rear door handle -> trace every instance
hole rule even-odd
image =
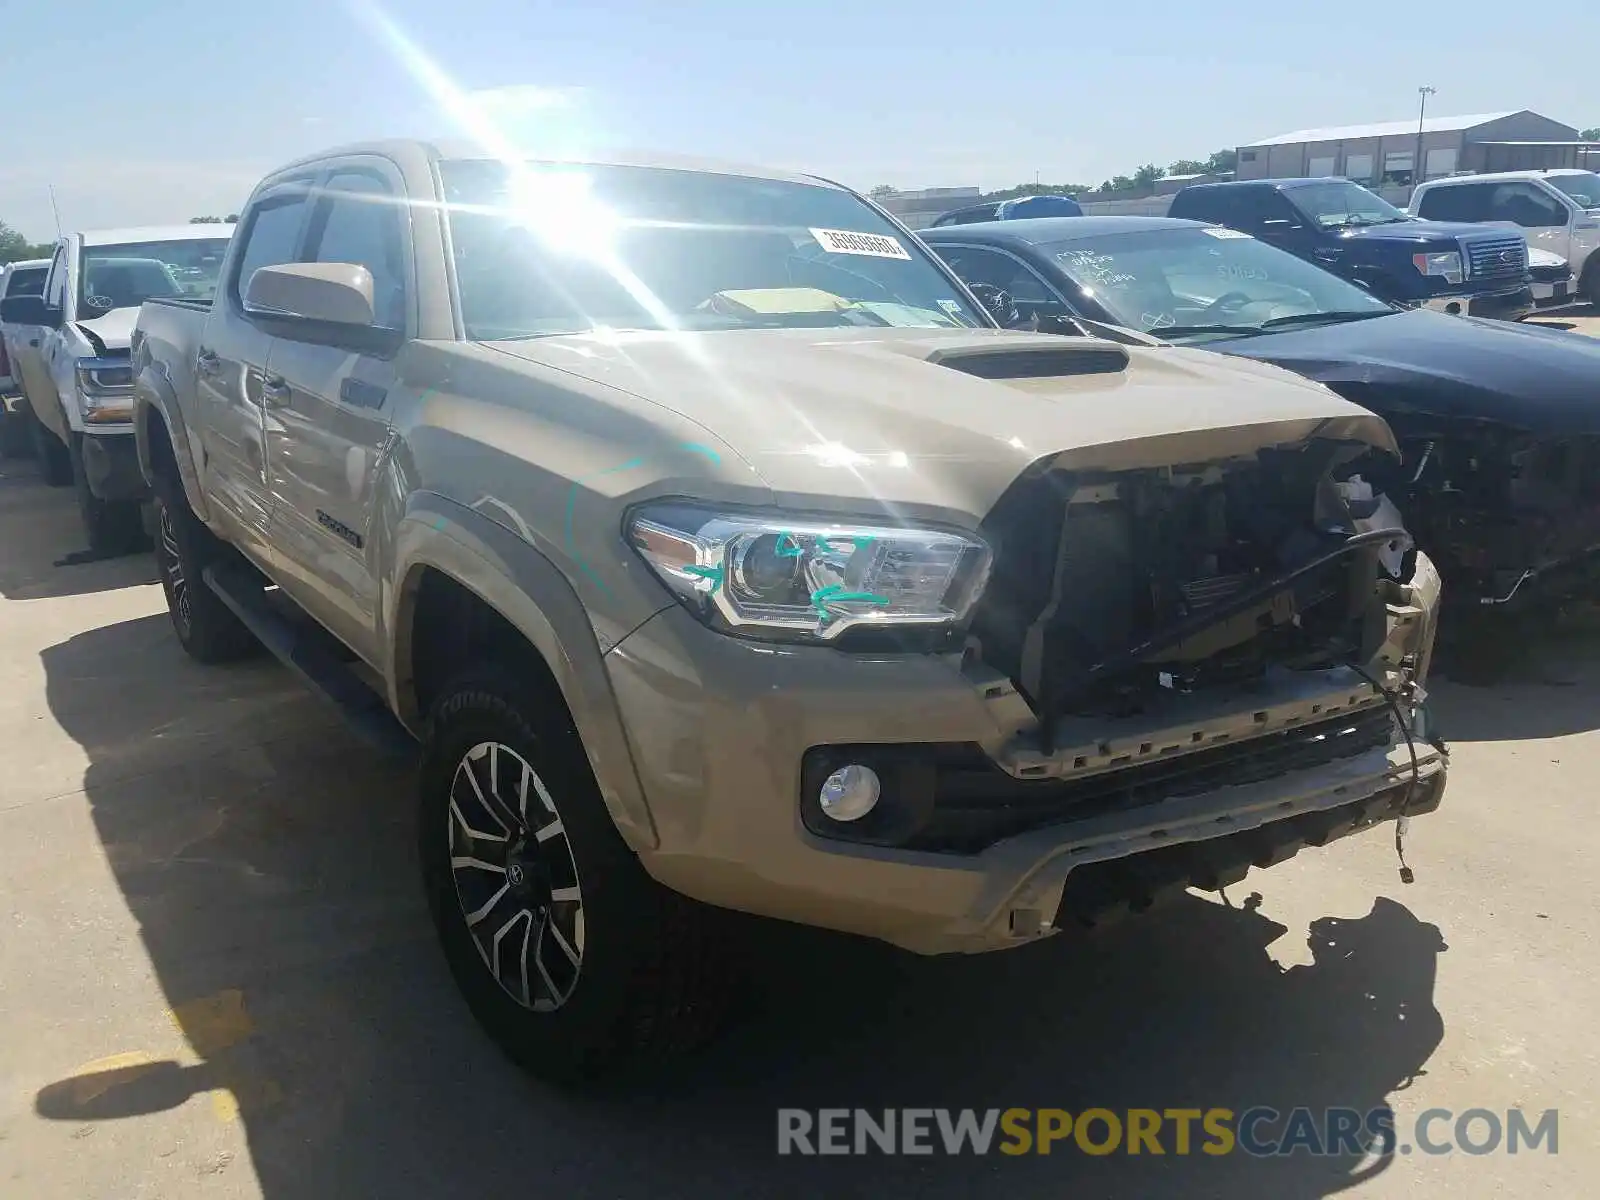
[[[196,367],[197,373],[208,377],[217,373],[220,363],[218,356],[210,349],[202,347],[197,353],[196,360]]]
[[[262,377],[261,385],[263,404],[268,407],[281,407],[288,403],[291,396],[291,388],[287,382],[282,376],[274,375],[267,375]]]

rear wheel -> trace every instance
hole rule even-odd
[[[185,651],[197,661],[210,664],[242,659],[259,649],[260,643],[202,578],[203,569],[229,554],[231,550],[204,526],[190,509],[179,484],[164,477],[155,481],[155,556],[175,632]]]
[[[102,556],[130,553],[142,546],[143,528],[140,505],[137,501],[109,501],[95,496],[88,482],[83,456],[81,437],[75,437],[70,452],[70,463],[79,511],[87,536],[91,555]]]
[[[35,417],[29,422],[34,449],[34,455],[46,484],[53,487],[64,487],[73,484],[73,468],[71,455],[67,448]]]
[[[713,985],[712,914],[653,882],[617,832],[599,792],[577,734],[561,705],[542,701],[513,674],[488,669],[470,672],[445,688],[433,708],[420,781],[420,846],[427,897],[449,966],[478,1021],[512,1059],[538,1077],[564,1085],[589,1080],[604,1070],[700,1041],[718,1025],[728,988]]]

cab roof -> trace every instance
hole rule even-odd
[[[578,165],[639,167],[700,172],[844,188],[839,184],[821,177],[737,162],[655,152],[621,150],[597,151],[580,154],[559,154],[519,153],[518,161],[563,163]],[[402,163],[421,155],[432,161],[493,160],[498,156],[483,144],[467,139],[391,139],[338,146],[301,158],[274,171],[275,175],[330,159],[360,155],[384,157]]]
[[[985,242],[997,243],[1006,241],[1029,245],[1042,243],[1085,239],[1114,234],[1145,232],[1175,228],[1210,228],[1207,222],[1173,218],[1135,215],[1099,215],[1046,217],[984,222],[937,227],[918,231],[918,236],[931,244],[948,241],[952,242],[977,235]]]
[[[236,227],[232,224],[209,223],[165,226],[132,227],[81,232],[83,243],[87,247],[153,242],[212,239],[230,237]]]

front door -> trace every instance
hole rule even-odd
[[[219,287],[199,343],[193,366],[201,447],[199,470],[218,520],[230,526],[237,543],[262,565],[270,561],[267,538],[270,521],[270,492],[266,473],[263,380],[274,337],[244,315],[242,300],[251,275],[260,267],[296,261],[310,205],[305,187],[290,185],[267,194],[252,207],[236,236],[240,241],[237,269]]]
[[[371,540],[377,481],[390,430],[388,392],[395,375],[394,360],[359,348],[299,340],[284,332],[275,343],[267,371],[267,452],[273,503],[273,537],[280,585],[302,606],[367,661],[376,661],[377,589]],[[363,159],[333,170],[318,191],[302,261],[352,263],[365,266],[372,276],[376,325],[404,331],[410,327],[408,244],[400,181],[383,160]]]
[[[65,443],[67,439],[64,413],[45,357],[53,330],[42,326],[17,326],[11,344],[14,369],[24,396],[36,418]],[[55,305],[60,312],[66,293],[67,244],[63,242],[57,245],[42,294],[47,305]]]

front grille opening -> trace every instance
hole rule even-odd
[[[989,584],[971,627],[981,660],[1010,676],[1041,718],[1041,740],[1048,744],[1054,720],[1069,717],[1119,718],[1157,711],[1173,695],[1223,686],[1253,685],[1272,668],[1323,669],[1377,651],[1383,611],[1377,588],[1378,552],[1370,547],[1334,557],[1267,595],[1275,581],[1343,547],[1352,534],[1351,517],[1329,474],[1342,445],[1316,441],[1301,449],[1268,449],[1239,460],[1096,476],[1041,469],[1019,480],[998,503],[983,527],[996,553]],[[1175,630],[1190,634],[1171,643]]]

